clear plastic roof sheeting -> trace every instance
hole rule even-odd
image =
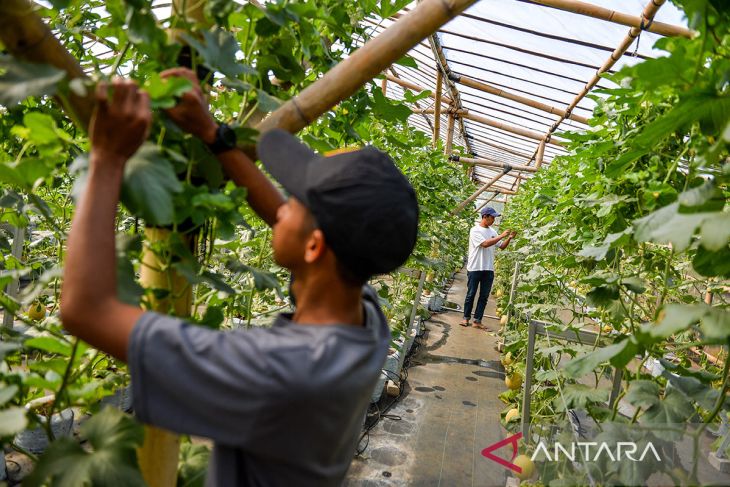
[[[436,35],[451,73],[487,84],[499,90],[565,110],[628,34],[630,27],[521,0],[484,0],[478,2],[439,30]],[[483,158],[512,165],[534,165],[539,140],[461,117],[455,125],[453,145],[466,148],[465,157]],[[508,126],[527,130],[544,137],[560,116],[456,82],[454,86],[458,92],[462,108],[473,114]],[[395,65],[388,70],[389,74],[435,93],[437,62],[430,44],[426,39],[408,53],[417,62],[418,68]],[[612,72],[650,57],[659,57],[664,53],[652,47],[660,35],[644,31],[613,67]],[[592,4],[638,17],[645,7],[646,0],[592,0]],[[409,120],[411,124],[427,133],[432,133],[434,97],[419,100],[413,110],[426,109],[426,114],[414,113]],[[668,2],[660,8],[653,20],[686,27],[686,20],[676,7]],[[530,174],[512,171],[502,177],[492,188],[515,189],[520,177],[528,178]],[[476,182],[486,182],[502,172],[500,168],[475,166],[473,174]],[[566,118],[552,134],[559,141],[561,132],[587,129],[587,124]],[[589,118],[595,105],[592,99],[584,97],[573,110],[573,114]],[[567,152],[561,147],[546,143],[543,164],[547,165],[556,156]],[[387,84],[387,96],[402,100],[404,88],[390,80]],[[374,19],[369,24],[375,36],[396,19]],[[447,104],[442,104],[440,138],[446,141],[448,120]],[[444,78],[442,96],[452,97],[452,92]],[[596,88],[615,87],[609,80],[601,79]],[[495,195],[490,192],[479,199],[476,205]]]

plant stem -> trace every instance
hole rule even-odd
[[[48,432],[50,433],[49,438],[52,442],[55,438],[52,429],[52,417],[56,410],[59,403],[63,400],[62,397],[67,387],[72,368],[73,368],[78,347],[80,341],[78,338],[74,338],[71,354],[69,358],[69,361],[66,367],[59,390],[55,393],[55,399],[51,404],[47,418],[47,424],[49,425]]]

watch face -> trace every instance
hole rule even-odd
[[[236,135],[233,129],[232,129],[227,125],[224,124],[220,126],[220,139],[223,144],[227,147],[231,148],[235,147],[236,143]]]

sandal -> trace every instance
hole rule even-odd
[[[487,328],[479,322],[473,322],[472,325],[473,327],[479,329],[484,330]]]
[[[460,325],[464,327],[468,327],[469,325],[469,320],[462,320],[460,323]]]

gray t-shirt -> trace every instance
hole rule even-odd
[[[366,326],[296,324],[290,321],[291,315],[280,314],[272,327],[248,330],[218,331],[188,324],[181,320],[151,312],[145,313],[133,328],[127,357],[132,381],[135,414],[140,420],[172,431],[211,438],[215,443],[207,480],[207,486],[335,486],[341,484],[352,459],[369,401],[385,360],[390,340],[390,332],[374,291],[365,286],[363,296]]]

